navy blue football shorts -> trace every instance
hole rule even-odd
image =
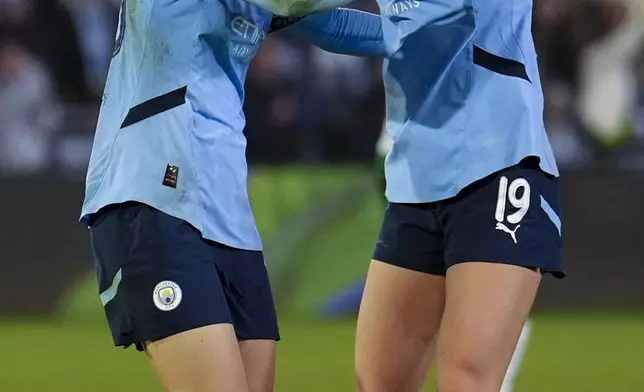
[[[540,171],[537,160],[529,158],[516,165],[497,172],[466,187],[455,197],[437,202],[420,204],[388,203],[373,256],[373,259],[404,268],[436,275],[445,275],[447,270],[453,265],[466,262],[488,262],[520,266],[550,274],[558,278],[564,278],[561,251],[561,221],[559,211],[557,178]]]
[[[115,345],[127,347],[133,344],[141,351],[145,342],[160,340],[176,334],[204,326],[226,323],[232,324],[239,340],[258,339],[279,340],[277,319],[267,272],[262,252],[236,249],[203,239],[198,231],[187,223],[146,205],[137,203],[125,203],[106,207],[93,216],[90,226],[91,244],[98,277],[99,289]]]

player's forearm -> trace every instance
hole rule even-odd
[[[386,56],[386,49],[383,39],[382,18],[375,14],[354,10],[340,8],[310,15],[302,19],[292,27],[293,31],[305,38],[317,46],[327,51],[358,56]]]
[[[327,10],[347,5],[354,0],[245,0],[272,13],[281,16],[300,16]]]

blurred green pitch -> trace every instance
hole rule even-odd
[[[125,392],[160,391],[141,353],[113,348],[106,327],[101,323],[5,322],[0,327],[0,390],[4,392],[108,392],[121,391]],[[536,318],[534,333],[523,371],[518,380],[516,392],[633,392],[644,391],[644,373],[641,368],[644,361],[644,318],[638,317],[596,315],[573,316],[541,316]],[[352,353],[353,349],[353,320],[330,324],[312,320],[297,320],[289,318],[282,321],[283,340],[279,345],[277,391],[296,392],[305,391],[310,392],[353,391]]]

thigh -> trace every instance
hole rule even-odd
[[[433,354],[433,345],[440,323],[444,302],[444,277],[411,270],[372,260],[358,317],[356,344],[356,369],[360,392],[418,392],[423,385]]]
[[[276,346],[277,342],[274,340],[248,340],[240,341],[239,345],[245,370],[250,392],[271,392],[274,390],[275,376],[275,366]]]
[[[184,222],[145,205],[129,204],[113,207],[100,213],[92,223],[90,233],[95,263],[97,268],[100,294],[116,346],[136,345],[140,350],[143,342],[160,340],[192,329],[220,323],[231,324],[232,319],[217,269],[210,253],[210,248],[201,238],[198,232]]]
[[[448,270],[446,281],[446,301],[437,344],[437,373],[438,391],[465,391],[498,392],[501,386],[521,332],[535,297],[541,278],[541,273],[523,267],[493,263],[479,262],[469,262],[456,265]]]
[[[95,262],[97,267],[101,297],[116,346],[136,345],[137,349],[146,351],[163,384],[168,391],[237,391],[244,392],[248,391],[242,360],[224,290],[208,244],[202,240],[200,234],[186,223],[145,205],[127,204],[105,209],[93,220],[90,231]]]
[[[177,334],[157,341],[150,342],[145,345],[145,351],[154,369],[161,379],[164,387],[169,392],[251,392],[248,386],[240,352],[232,325],[228,324],[219,324],[202,327]]]
[[[275,375],[275,358],[276,342],[280,339],[277,318],[269,279],[262,252],[235,249],[219,244],[211,243],[213,258],[216,263],[235,331],[241,351],[249,387],[251,392],[273,392]]]
[[[262,252],[236,249],[211,242],[213,258],[216,262],[234,328],[240,347],[249,386],[251,392],[273,392],[275,375],[275,356],[276,342],[280,339],[277,318],[270,283]]]

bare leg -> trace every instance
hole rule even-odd
[[[276,341],[272,340],[247,340],[239,342],[242,357],[250,392],[271,392],[274,390],[275,376],[275,367]]]
[[[163,385],[168,392],[250,392],[248,386],[239,346],[232,325],[228,324],[218,324],[187,331],[156,342],[151,342],[146,345],[146,352],[155,370],[161,379]]]
[[[446,282],[446,304],[437,344],[437,391],[442,392],[499,392],[522,329],[533,303],[541,278],[540,273],[522,267],[480,262],[457,264],[448,270]]]
[[[444,305],[445,278],[401,268],[377,261],[372,261],[369,271],[358,319],[356,343],[356,368],[359,392],[418,392],[422,387],[434,353],[434,344],[440,323]]]

